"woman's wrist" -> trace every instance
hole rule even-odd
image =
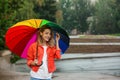
[[[60,50],[59,45],[58,41],[57,43],[56,41],[56,49],[59,50]]]

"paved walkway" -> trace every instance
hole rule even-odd
[[[120,77],[111,76],[102,74],[94,73],[54,73],[53,75],[53,79],[51,80],[120,80]],[[19,73],[10,71],[4,72],[6,71],[2,71],[1,73],[0,71],[0,80],[30,80],[30,77],[28,73]]]
[[[120,77],[111,76],[102,74],[94,73],[56,73],[55,75],[56,77],[52,79],[55,80],[120,80]]]
[[[120,56],[120,52],[116,52],[112,53],[102,53],[102,56],[101,53],[96,53],[98,54],[94,53],[86,53],[88,54],[82,53],[84,54],[80,53],[81,54],[75,53],[69,53],[63,54],[61,60],[74,59],[78,59],[76,58],[83,59],[96,58],[110,57],[116,57]],[[23,60],[16,61],[18,62],[15,64],[23,63],[27,63],[24,61],[27,61],[23,59]]]
[[[73,72],[75,73],[71,72],[72,73],[66,72],[56,72],[55,74],[54,72],[53,79],[54,80],[120,80],[120,77],[109,75],[101,73],[91,72]],[[4,69],[0,69],[0,80],[29,80],[30,78],[30,77],[29,73],[19,72],[11,71],[10,69],[6,70]],[[96,54],[75,54],[77,55],[70,54],[66,54],[62,55],[62,60],[69,59],[79,58],[80,59],[85,58],[83,59],[88,58],[94,58],[109,57],[113,56],[115,57],[120,56],[120,54],[118,53],[102,53],[102,55],[98,53]]]
[[[62,60],[69,59],[77,59],[75,58],[84,59],[88,58],[86,59],[91,58],[97,58],[110,57],[116,57],[120,56],[120,52],[116,52],[112,53],[102,53],[102,56],[101,53],[89,53],[91,54],[87,53],[88,54],[82,53],[84,54],[80,53],[81,54],[75,53],[69,53],[62,55]]]
[[[73,42],[75,43],[70,43],[70,45],[120,45],[120,43],[116,42],[112,43],[110,42],[106,43],[102,43],[92,42],[87,42],[77,43]]]
[[[102,39],[101,38],[103,39],[114,38],[120,38],[119,36],[115,36],[105,35],[72,35],[68,37],[73,38],[78,38],[82,37],[89,38],[93,38],[97,39],[95,38],[100,39],[98,38]]]

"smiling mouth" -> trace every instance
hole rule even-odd
[[[49,40],[51,38],[46,38],[46,40]]]

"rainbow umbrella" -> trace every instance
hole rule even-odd
[[[27,56],[27,51],[30,45],[37,40],[37,32],[39,27],[40,29],[43,25],[47,25],[52,28],[54,32],[58,32],[60,35],[61,36],[59,42],[60,45],[59,45],[61,49],[61,54],[65,54],[64,53],[67,49],[69,46],[69,40],[70,40],[68,35],[64,29],[63,29],[58,25],[57,24],[47,20],[43,19],[28,19],[30,20],[25,20],[17,23],[11,27],[10,27],[6,33],[5,38],[6,44],[11,51],[22,58],[26,58]]]

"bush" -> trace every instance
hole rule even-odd
[[[14,54],[12,54],[10,61],[11,63],[15,63],[22,58],[20,58],[20,57]]]

